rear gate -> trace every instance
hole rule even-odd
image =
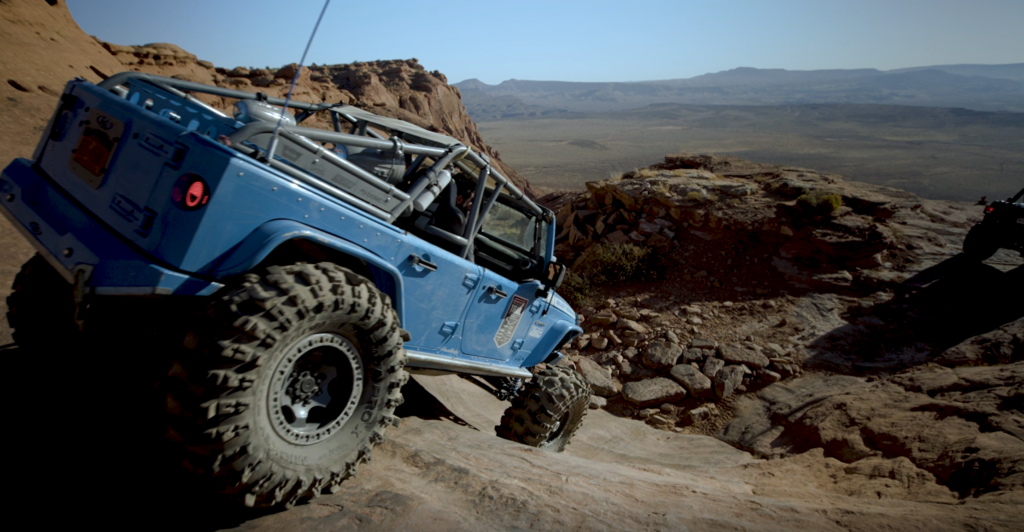
[[[206,205],[232,155],[225,150],[203,151],[216,156],[189,161],[188,152],[196,146],[197,136],[187,132],[202,128],[206,134],[229,133],[232,121],[188,104],[152,86],[137,81],[126,99],[86,82],[70,82],[67,88],[37,161],[42,170],[86,209],[123,237],[168,264],[186,269],[197,266],[185,264],[189,241],[203,219],[200,209]]]

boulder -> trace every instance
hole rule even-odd
[[[770,364],[769,358],[751,349],[733,344],[728,344],[719,347],[719,352],[722,359],[729,363],[736,364],[743,364],[753,368],[761,369],[766,367]]]
[[[618,317],[630,320],[637,320],[641,319],[641,313],[637,309],[630,307],[619,307],[614,309],[614,312]]]
[[[705,361],[702,372],[709,378],[714,379],[722,368],[725,366],[725,362],[721,359],[710,357]]]
[[[617,328],[622,329],[631,330],[641,334],[645,334],[649,331],[644,325],[640,324],[635,321],[628,319],[623,318],[618,320],[617,324]]]
[[[700,349],[690,348],[684,351],[681,359],[685,362],[700,362],[705,356],[705,351]]]
[[[712,394],[712,380],[689,364],[681,364],[673,367],[670,372],[670,376],[682,385],[687,391],[690,396],[698,398],[705,397],[710,397]]]
[[[681,347],[675,344],[667,343],[661,340],[657,340],[650,343],[644,353],[644,364],[649,368],[655,370],[666,370],[671,368],[676,365],[677,361],[682,353]]]
[[[745,373],[742,366],[735,365],[731,365],[723,368],[718,372],[714,379],[715,396],[720,400],[728,398],[742,383],[742,379]]]
[[[611,310],[605,309],[593,315],[589,318],[590,322],[596,325],[603,326],[609,326],[616,323],[618,320],[618,316],[613,312]]]
[[[656,377],[650,379],[627,383],[622,389],[623,397],[628,401],[642,408],[680,401],[686,397],[686,390],[674,381],[661,377]]]
[[[690,343],[690,347],[694,348],[703,349],[715,349],[719,345],[715,341],[707,339],[701,338],[693,338]]]
[[[606,397],[612,397],[618,395],[622,388],[622,384],[618,380],[614,379],[606,369],[597,363],[587,358],[580,358],[578,362],[578,370],[591,387],[595,395]]]

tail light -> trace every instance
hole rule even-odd
[[[984,213],[987,214],[988,214],[994,211],[995,210],[994,206],[990,205],[984,209]]]
[[[189,173],[178,178],[171,192],[171,199],[176,205],[184,210],[189,211],[196,210],[206,205],[210,197],[210,192],[207,183],[199,176],[195,174]]]

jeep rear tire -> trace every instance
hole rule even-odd
[[[531,446],[559,452],[563,450],[580,426],[589,406],[591,390],[580,374],[568,367],[554,366],[539,371],[531,380],[523,385],[518,396],[512,400],[512,404],[505,412],[499,425],[495,427],[498,436]]]
[[[990,230],[982,224],[978,224],[971,228],[964,240],[962,248],[965,255],[975,260],[982,261],[987,259],[993,255],[1000,247],[998,243],[994,238]]]
[[[75,322],[75,308],[73,288],[41,255],[37,254],[24,264],[12,283],[12,292],[7,299],[7,318],[14,340],[21,348],[36,350],[57,350],[65,348],[82,336]]]
[[[332,263],[269,266],[266,275],[247,274],[240,285],[228,291],[207,310],[207,326],[195,329],[186,336],[183,355],[172,365],[168,382],[167,407],[170,418],[168,437],[184,445],[184,465],[218,491],[251,507],[290,506],[298,501],[318,496],[324,490],[337,491],[342,481],[355,475],[358,465],[370,460],[371,447],[383,441],[386,426],[398,423],[392,412],[402,403],[401,387],[407,382],[406,361],[398,319],[388,297],[377,290],[370,281]]]

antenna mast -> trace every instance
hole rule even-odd
[[[326,0],[308,41],[297,68],[290,85],[280,117],[276,126],[273,132],[272,138],[268,146],[266,157],[268,164],[273,158],[277,143],[279,134],[279,130],[283,122],[284,115],[287,111],[294,88],[301,73],[307,55],[320,24],[329,5],[330,0]]]

